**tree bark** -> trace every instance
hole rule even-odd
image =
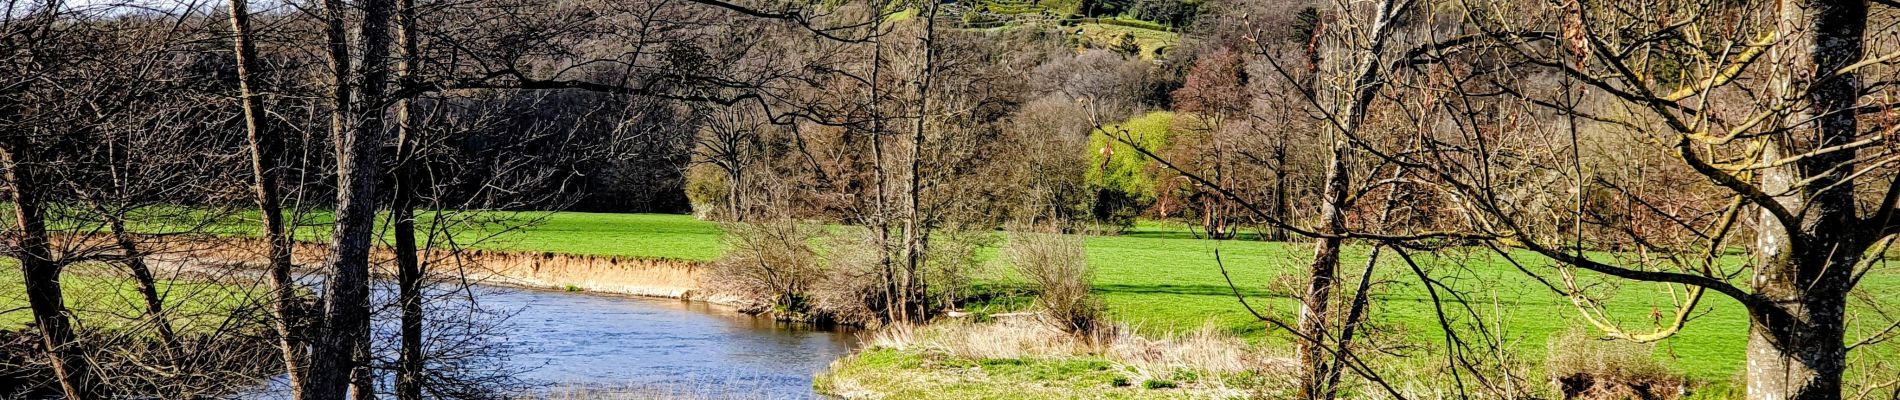
[[[416,109],[413,100],[404,97],[397,104],[397,167],[394,172],[395,186],[391,209],[395,239],[395,252],[398,269],[400,320],[400,357],[396,383],[396,395],[399,400],[421,400],[424,380],[422,281],[425,273],[419,259],[420,250],[417,242],[414,210],[419,196],[416,179],[419,171],[418,148],[422,143],[415,120]],[[399,78],[405,85],[412,84],[420,63],[414,0],[400,0],[397,18],[399,40],[403,51]]]
[[[1335,371],[1327,360],[1328,321],[1332,319],[1329,302],[1336,284],[1342,239],[1336,236],[1346,232],[1345,217],[1351,181],[1346,163],[1352,141],[1356,140],[1370,104],[1381,86],[1383,52],[1399,18],[1408,11],[1412,3],[1400,0],[1387,0],[1376,3],[1364,36],[1366,43],[1339,43],[1339,50],[1330,62],[1341,72],[1330,89],[1335,97],[1323,100],[1335,107],[1330,127],[1332,133],[1331,154],[1327,169],[1321,207],[1322,233],[1327,236],[1318,239],[1313,262],[1309,265],[1306,295],[1298,323],[1305,338],[1299,345],[1300,383],[1299,397],[1306,399],[1331,399],[1336,392],[1326,387]],[[1354,10],[1337,10],[1341,18],[1349,17]]]
[[[889,322],[901,321],[897,280],[892,252],[889,189],[889,176],[885,167],[886,160],[883,136],[884,117],[879,82],[883,64],[882,35],[875,35],[870,37],[873,48],[868,87],[871,117],[869,121],[873,159],[874,187],[874,214],[871,219],[879,253],[880,272],[884,288],[884,318]]]
[[[180,350],[178,338],[172,326],[164,315],[164,307],[156,285],[156,279],[149,267],[141,250],[136,241],[126,227],[123,219],[109,213],[105,215],[116,244],[124,255],[124,263],[134,277],[146,309],[146,315],[151,320],[159,335],[162,344],[166,347],[165,351],[168,355]]]
[[[1852,288],[1852,272],[1872,241],[1847,228],[1857,222],[1853,193],[1853,151],[1812,154],[1786,165],[1761,171],[1762,189],[1767,193],[1780,195],[1774,201],[1793,213],[1796,221],[1785,221],[1764,209],[1761,213],[1757,243],[1760,259],[1752,281],[1754,294],[1749,306],[1751,320],[1747,373],[1748,398],[1758,400],[1809,399],[1840,399],[1847,350],[1843,342],[1846,296]],[[1766,164],[1850,141],[1858,134],[1856,111],[1860,85],[1856,73],[1835,74],[1861,58],[1869,6],[1861,1],[1801,0],[1781,2],[1777,29],[1782,43],[1775,47],[1786,70],[1776,74],[1778,95],[1793,105],[1790,133],[1769,138],[1761,159]]]
[[[66,398],[72,400],[87,400],[94,397],[91,367],[75,342],[75,333],[64,304],[60,282],[61,265],[54,259],[45,224],[43,188],[39,186],[29,144],[16,139],[0,147],[0,165],[5,165],[5,180],[10,183],[15,221],[12,244],[14,256],[19,260],[24,279],[24,290],[35,322],[41,333],[42,345]]]
[[[332,131],[337,153],[338,194],[324,289],[326,299],[322,329],[312,354],[305,400],[341,400],[354,388],[359,396],[370,396],[373,379],[368,351],[370,313],[369,262],[374,222],[380,198],[379,187],[385,173],[381,148],[385,128],[383,98],[387,84],[392,0],[368,0],[363,2],[364,18],[357,34],[363,49],[359,72],[362,88],[352,99],[349,45],[344,28],[346,7],[341,0],[324,0],[327,22],[326,29],[334,84],[331,93]]]
[[[901,305],[907,322],[921,322],[929,319],[928,284],[925,275],[927,243],[929,234],[921,210],[923,150],[929,112],[927,99],[935,70],[933,65],[935,58],[935,25],[939,2],[933,0],[928,2],[920,43],[923,54],[915,84],[917,107],[913,129],[908,174],[904,229],[905,280],[902,291],[903,299]]]
[[[291,242],[287,231],[279,198],[279,171],[275,158],[276,141],[264,129],[261,106],[256,96],[253,74],[257,57],[249,20],[248,0],[233,0],[229,2],[240,100],[251,155],[252,189],[262,222],[262,230],[268,244],[267,257],[273,296],[273,309],[280,356],[284,365],[289,389],[293,398],[301,398],[304,390],[304,362],[306,354],[304,341],[300,338],[297,288],[292,276]]]
[[[1331,318],[1330,301],[1336,283],[1342,240],[1336,237],[1324,237],[1317,240],[1314,257],[1308,268],[1308,284],[1303,295],[1301,311],[1298,320],[1300,334],[1306,338],[1298,343],[1298,357],[1300,368],[1300,399],[1327,399],[1326,381],[1330,383],[1332,374],[1325,339],[1328,335],[1328,322]],[[1344,166],[1345,138],[1336,138],[1328,165],[1321,207],[1321,221],[1325,224],[1322,232],[1328,234],[1345,232],[1344,206],[1349,178]]]

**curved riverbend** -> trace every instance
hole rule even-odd
[[[502,369],[538,388],[543,396],[557,398],[697,398],[810,399],[826,397],[812,390],[813,377],[827,368],[831,362],[852,352],[859,344],[854,330],[779,322],[765,317],[742,314],[727,306],[687,300],[477,285],[472,292],[483,308],[509,315],[495,341],[510,353]],[[273,400],[290,398],[286,382],[279,376],[257,392],[236,395],[244,400]],[[378,325],[390,330],[395,322],[378,317]],[[377,297],[390,295],[387,285],[378,285]]]
[[[508,321],[514,334],[502,339],[520,350],[510,362],[532,370],[521,376],[535,383],[585,390],[613,391],[623,388],[724,397],[792,399],[820,397],[811,390],[812,376],[858,346],[854,333],[843,329],[825,329],[742,314],[723,306],[681,300],[505,288],[486,288],[481,300],[485,307],[518,312]]]

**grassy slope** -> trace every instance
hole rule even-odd
[[[857,388],[839,382],[848,380],[889,398],[916,399],[1172,399],[1210,398],[1207,392],[1159,386],[1159,383],[1217,385],[1228,387],[1256,387],[1264,379],[1259,375],[1249,374],[1205,375],[1189,372],[1146,379],[1132,378],[1111,361],[1097,357],[1081,357],[1058,359],[974,359],[880,348],[870,348],[834,363],[834,369],[817,376],[814,387],[824,393],[849,394]],[[1211,384],[1194,381],[1216,382]]]
[[[1141,49],[1140,57],[1145,60],[1155,59],[1157,49],[1173,46],[1178,43],[1179,35],[1171,32],[1127,26],[1096,23],[1083,23],[1076,26],[1081,29],[1083,37],[1092,42],[1105,47],[1111,44],[1119,42],[1121,36],[1125,33],[1133,34]]]

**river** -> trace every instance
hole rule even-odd
[[[512,375],[538,387],[537,392],[559,398],[618,397],[629,393],[638,398],[731,398],[798,399],[823,398],[811,389],[813,376],[858,346],[854,331],[784,323],[736,312],[728,307],[673,299],[621,296],[589,293],[477,286],[474,294],[482,306],[508,315],[497,341],[512,354],[503,369],[518,371]],[[260,392],[239,396],[246,399],[288,398],[281,378]],[[378,284],[378,298],[389,294],[385,284]],[[391,329],[390,323],[379,316],[378,324]]]
[[[522,376],[530,381],[564,387],[612,388],[627,387],[724,397],[815,398],[811,387],[813,375],[825,369],[831,361],[849,353],[857,343],[853,332],[777,322],[771,319],[741,314],[722,306],[680,300],[517,289],[490,289],[482,301],[485,306],[520,311],[508,320],[514,333],[502,339],[522,349],[510,362],[532,369]]]

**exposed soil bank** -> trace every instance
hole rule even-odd
[[[459,274],[481,283],[507,286],[693,300],[733,306],[746,306],[736,297],[706,293],[702,288],[703,261],[564,254],[544,252],[520,252],[481,250],[441,251],[432,249],[426,257],[435,271],[458,270]],[[263,266],[265,243],[259,240],[244,238],[218,238],[211,244],[192,246],[187,250],[153,257],[159,261],[177,264],[224,263],[234,263],[253,268]],[[300,242],[293,249],[293,262],[302,269],[312,271],[319,267],[327,255],[326,245]],[[394,255],[392,249],[380,247],[372,253],[373,263],[380,269],[390,268]],[[375,271],[392,275],[391,271]]]

